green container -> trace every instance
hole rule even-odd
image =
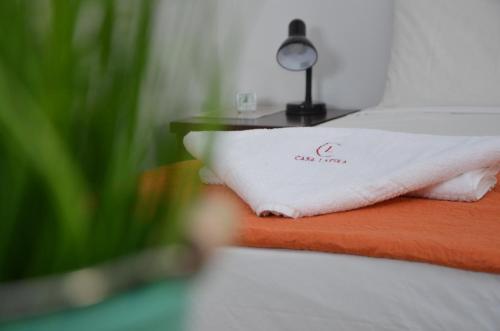
[[[184,327],[189,279],[188,275],[172,277],[162,276],[173,271],[165,267],[171,263],[165,263],[165,254],[155,254],[154,259],[149,252],[148,258],[141,257],[119,262],[109,266],[89,269],[53,278],[10,285],[5,283],[0,288],[0,331],[152,331],[182,331]],[[97,284],[95,278],[85,280],[81,275],[94,275],[99,274],[97,281],[112,284],[106,291],[105,298],[89,299],[99,302],[88,304],[75,304],[75,300],[68,300],[68,297],[81,295],[87,289],[103,288],[102,284]],[[81,282],[83,288],[75,288],[75,279]],[[123,291],[124,286],[129,288]]]
[[[183,324],[184,320],[186,303],[186,281],[165,281],[150,285],[118,295],[103,302],[83,308],[71,309],[38,317],[30,318],[0,325],[0,330],[5,331],[114,331],[146,331],[184,330]]]

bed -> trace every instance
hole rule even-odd
[[[210,264],[199,278],[193,290],[190,324],[191,330],[434,330],[498,330],[500,326],[500,274],[472,271],[419,262],[312,251],[242,247],[233,246],[219,249]],[[323,125],[331,127],[352,127],[451,135],[500,135],[500,108],[469,108],[428,107],[424,108],[384,109],[369,109]],[[473,211],[470,222],[474,221]]]
[[[190,330],[486,330],[500,330],[500,193],[498,187],[483,200],[460,208],[461,223],[453,224],[456,204],[450,203],[441,212],[449,218],[441,229],[432,229],[443,234],[452,229],[447,239],[449,251],[424,244],[421,251],[443,257],[441,261],[428,259],[424,255],[400,256],[387,256],[376,245],[368,251],[330,248],[344,239],[340,236],[330,242],[321,239],[322,247],[314,247],[314,240],[300,247],[303,237],[292,236],[275,222],[296,222],[291,220],[259,219],[255,218],[243,226],[236,245],[220,248],[197,282],[192,292]],[[385,91],[380,105],[321,125],[332,128],[364,128],[441,135],[474,136],[500,136],[500,46],[497,32],[500,28],[500,0],[425,0],[415,1],[395,0],[393,46]],[[391,208],[398,204],[405,206],[418,202],[407,198],[403,200],[393,199],[356,213],[359,223],[389,218]],[[462,250],[454,244],[455,237],[451,232],[455,232],[457,241],[483,236],[489,238],[487,250],[478,251],[473,248]],[[439,222],[439,214],[433,215],[433,206],[423,203],[408,214],[415,226],[419,226],[418,213],[429,215]],[[391,239],[395,246],[404,242],[419,246],[420,242],[396,237]],[[256,237],[274,239],[254,244],[251,236],[252,228]],[[461,264],[460,259],[473,257],[476,266]],[[288,236],[288,240],[279,242],[280,232]],[[492,230],[484,231],[485,219]],[[476,236],[475,230],[482,230],[484,234]],[[492,260],[481,259],[489,254]]]

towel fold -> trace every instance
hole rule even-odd
[[[451,179],[407,194],[408,196],[442,200],[461,201],[470,202],[477,201],[480,199],[496,185],[497,181],[496,175],[500,170],[497,166],[493,168],[486,168],[467,172]]]
[[[231,132],[217,132],[210,160],[204,159],[209,132],[193,132],[187,135],[184,141],[186,148],[194,157],[206,162],[208,166],[199,173],[204,182],[212,184],[225,184],[237,193],[258,215],[277,214],[294,218],[347,210],[362,207],[401,195],[445,200],[477,201],[496,185],[496,175],[500,169],[500,137],[455,137],[412,134],[363,129],[317,128],[290,128],[288,129],[258,130]]]
[[[477,201],[493,188],[497,182],[496,175],[500,169],[489,169],[480,169],[475,171],[471,171],[453,178],[447,181],[434,185],[406,194],[407,196],[432,199],[470,202]],[[202,167],[199,172],[200,179],[204,184],[215,185],[224,185],[223,181],[207,167]]]

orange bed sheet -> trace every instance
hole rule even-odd
[[[484,198],[478,202],[473,203],[441,201],[401,197],[356,210],[297,219],[296,220],[278,217],[257,217],[249,207],[231,190],[223,186],[203,186],[204,193],[222,195],[233,201],[239,207],[241,219],[236,240],[237,245],[252,247],[300,250],[307,250],[424,262],[475,271],[487,272],[500,274],[500,190],[498,186]],[[200,167],[200,163],[193,161],[178,163],[177,167],[193,169]],[[160,169],[148,175],[153,179],[168,170]],[[156,185],[163,181],[152,180]]]

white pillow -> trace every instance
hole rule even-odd
[[[500,0],[395,0],[394,40],[385,93],[380,106],[390,107],[401,106],[500,106]]]

